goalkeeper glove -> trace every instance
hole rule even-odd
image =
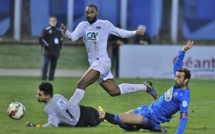
[[[35,124],[31,122],[27,122],[26,125],[26,127],[37,127],[38,128],[42,126],[39,124]]]

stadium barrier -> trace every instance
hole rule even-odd
[[[151,45],[145,46],[128,44],[130,45],[126,45],[120,46],[119,67],[119,78],[174,78],[173,71],[174,62],[178,55],[178,51],[182,49],[183,45]],[[215,46],[193,46],[193,48],[186,53],[183,65],[187,69],[191,70],[192,78],[205,79],[215,79],[215,56],[214,49],[215,51]]]

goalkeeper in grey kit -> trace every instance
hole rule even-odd
[[[56,127],[60,126],[77,127],[91,127],[96,126],[102,122],[104,120],[100,118],[100,112],[103,112],[98,110],[91,107],[88,107],[79,105],[75,105],[68,101],[66,98],[59,94],[54,94],[53,96],[53,85],[47,82],[42,82],[39,86],[39,88],[37,92],[37,96],[38,102],[44,102],[46,105],[44,109],[48,117],[48,123],[43,125],[37,124],[35,124],[31,122],[27,122],[26,125],[28,127]]]

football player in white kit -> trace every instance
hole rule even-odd
[[[137,35],[141,36],[141,35],[145,34],[138,30],[134,31],[129,31],[115,27],[112,23],[107,20],[102,20],[98,19],[98,15],[97,6],[91,4],[86,7],[86,17],[87,21],[81,21],[73,32],[69,32],[64,24],[61,24],[61,31],[65,34],[67,38],[73,42],[77,40],[82,37],[85,44],[88,55],[88,59],[90,66],[89,68],[77,84],[77,88],[74,94],[70,99],[70,103],[77,104],[84,98],[85,90],[88,86],[96,81],[112,96],[116,96],[119,95],[138,91],[143,90],[150,94],[156,99],[157,99],[156,91],[154,89],[151,82],[147,81],[142,84],[132,84],[124,83],[117,86],[113,78],[114,78],[111,72],[111,62],[107,52],[107,42],[109,34],[113,34],[120,37],[124,38],[128,38]]]
[[[100,119],[102,111],[93,108],[80,105],[75,105],[69,102],[66,98],[59,94],[54,94],[53,96],[53,87],[51,83],[46,82],[42,82],[39,86],[39,88],[37,92],[37,96],[38,102],[43,102],[47,105],[43,108],[46,113],[48,117],[48,123],[43,125],[37,124],[35,124],[31,122],[27,122],[26,125],[28,127],[57,127],[61,126],[76,127],[91,127],[96,126],[101,123],[104,119]]]

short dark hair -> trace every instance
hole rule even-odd
[[[39,86],[39,90],[44,92],[45,95],[50,95],[52,98],[53,94],[53,87],[51,83],[46,82],[42,82]]]
[[[184,79],[188,78],[188,82],[186,84],[187,86],[191,77],[191,73],[190,70],[189,70],[185,68],[180,68],[176,71],[180,72],[184,72],[185,74]]]
[[[95,11],[98,11],[97,6],[93,4],[90,4],[86,7],[93,7],[97,10]]]

